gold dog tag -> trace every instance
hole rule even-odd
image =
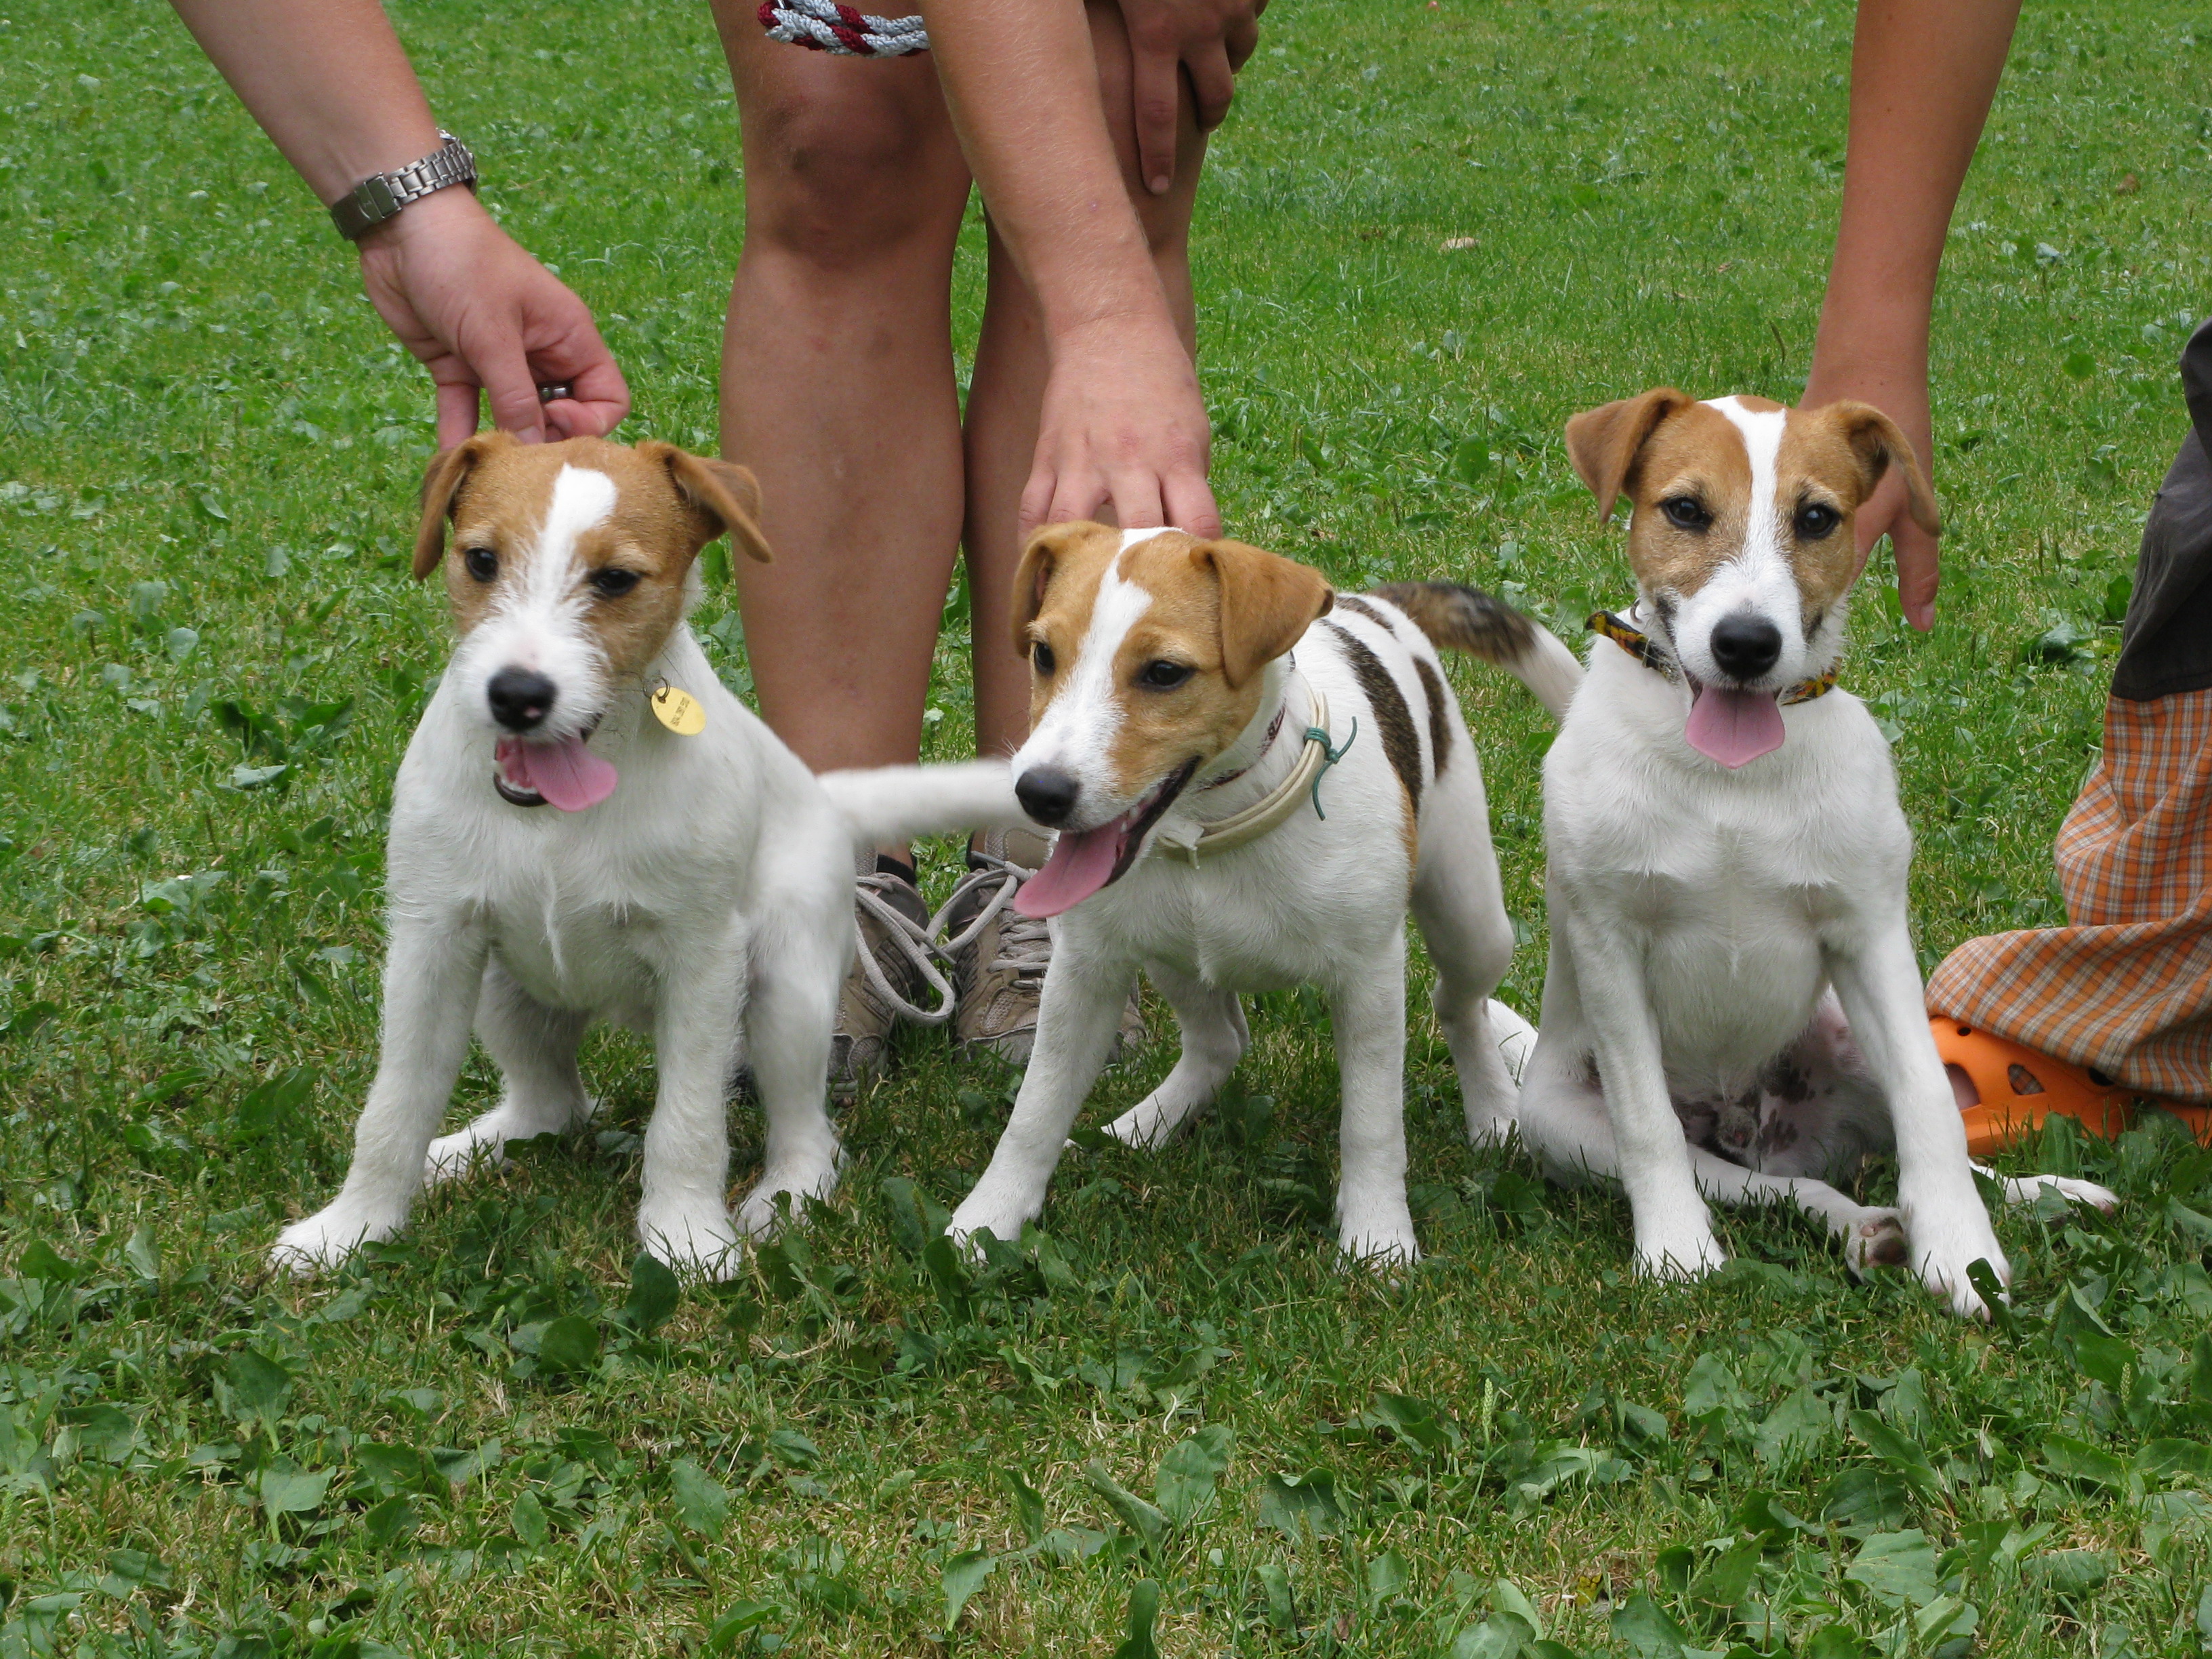
[[[653,692],[649,700],[653,712],[662,725],[672,732],[686,737],[700,734],[706,727],[706,718],[702,705],[684,691],[665,684]]]

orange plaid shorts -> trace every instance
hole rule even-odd
[[[2071,926],[1977,938],[1957,948],[1938,968],[1927,986],[1930,1010],[2079,1065],[2094,1066],[2135,1089],[2194,1103],[2212,1103],[2212,689],[2137,701],[2114,697],[2107,702],[2103,755],[2064,821],[2055,845],[2057,873]]]

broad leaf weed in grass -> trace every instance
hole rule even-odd
[[[1139,1157],[1085,1136],[1036,1231],[966,1263],[940,1237],[1004,1118],[1007,1082],[919,1036],[843,1121],[852,1158],[840,1193],[725,1287],[679,1286],[636,1261],[630,1230],[651,1060],[627,1036],[592,1039],[593,1126],[422,1201],[412,1231],[325,1285],[271,1280],[266,1246],[340,1180],[374,1050],[384,819],[393,766],[445,653],[442,606],[402,568],[432,408],[420,371],[382,334],[326,224],[162,8],[21,0],[0,26],[0,1655],[889,1652],[1559,1655],[2197,1654],[2212,1638],[2205,1525],[2212,1405],[2212,1162],[2158,1122],[2105,1146],[2055,1129],[2003,1162],[2094,1176],[2124,1196],[2110,1219],[2043,1202],[2002,1218],[2015,1299],[1990,1328],[1960,1326],[1893,1275],[1853,1285],[1816,1227],[1790,1212],[1726,1215],[1731,1268],[1693,1291],[1636,1282],[1618,1198],[1547,1187],[1516,1153],[1471,1153],[1416,964],[1407,1078],[1413,1186],[1428,1261],[1388,1286],[1330,1266],[1334,1066],[1317,1000],[1267,997],[1230,1102],[1174,1149]],[[1626,592],[1620,555],[1559,449],[1567,414],[1654,383],[1792,397],[1805,374],[1839,182],[1850,9],[1308,3],[1271,9],[1231,122],[1213,138],[1194,240],[1218,487],[1234,532],[1315,561],[1342,584],[1444,574],[1491,586],[1565,629]],[[1936,476],[1950,526],[1939,631],[1903,629],[1885,559],[1862,585],[1846,676],[1890,732],[1919,846],[1911,899],[1927,962],[1972,933],[2057,920],[2049,840],[2091,759],[2141,516],[2185,425],[2172,361],[2212,286],[2206,27],[2171,6],[2032,8],[1952,236],[1936,333]],[[630,433],[710,447],[722,296],[741,234],[736,118],[704,12],[662,5],[532,10],[399,1],[392,9],[441,114],[484,158],[486,201],[592,304],[637,392]],[[1533,1015],[1541,987],[1540,714],[1492,674],[1455,669],[1483,755],[1520,950],[1504,994]],[[947,611],[927,752],[955,758],[970,742],[964,592]],[[719,578],[697,619],[720,672],[746,692],[744,635]],[[980,316],[981,225],[970,215],[953,296],[963,374]],[[1099,1085],[1097,1111],[1133,1104],[1170,1062],[1158,1042]],[[739,1175],[760,1161],[757,1120],[732,1120]],[[481,1110],[496,1083],[477,1060],[453,1110]]]

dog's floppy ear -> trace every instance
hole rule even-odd
[[[1110,527],[1095,522],[1078,520],[1042,526],[1033,534],[1025,546],[1012,584],[1010,636],[1015,654],[1027,658],[1031,646],[1027,631],[1042,611],[1044,595],[1060,561],[1071,548],[1092,533],[1114,533]]]
[[[1238,541],[1219,540],[1199,544],[1191,550],[1193,563],[1212,570],[1218,583],[1223,674],[1231,689],[1239,688],[1267,663],[1291,650],[1309,627],[1334,606],[1334,592],[1326,578],[1312,568]]]
[[[420,520],[412,565],[412,574],[417,581],[428,576],[441,563],[445,548],[447,524],[455,501],[470,473],[486,455],[519,441],[502,430],[481,432],[434,457],[426,471],[422,490]]]
[[[1826,407],[1819,413],[1834,422],[1859,459],[1864,480],[1861,502],[1871,495],[1890,467],[1895,465],[1904,476],[1910,515],[1917,526],[1931,535],[1940,534],[1940,517],[1932,490],[1911,443],[1891,418],[1869,404],[1845,400]]]
[[[1660,387],[1576,415],[1565,425],[1565,440],[1571,462],[1597,501],[1601,521],[1608,518],[1640,451],[1662,421],[1692,401],[1674,387]]]
[[[645,459],[665,467],[679,497],[699,520],[701,546],[727,532],[734,549],[763,563],[772,562],[773,555],[757,523],[761,494],[755,474],[742,465],[719,459],[699,457],[659,440],[638,443],[636,452]]]

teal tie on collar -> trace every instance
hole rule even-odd
[[[1317,726],[1309,726],[1304,732],[1305,741],[1318,745],[1325,758],[1312,781],[1311,793],[1312,803],[1317,817],[1325,821],[1326,814],[1320,803],[1319,793],[1321,784],[1328,771],[1341,760],[1357,738],[1358,727],[1356,716],[1343,745],[1332,748],[1328,732]]]

